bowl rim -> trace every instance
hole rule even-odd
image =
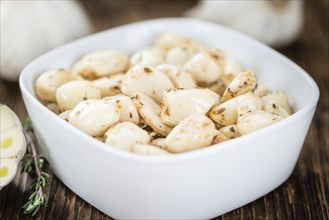
[[[285,127],[290,124],[302,118],[310,111],[316,107],[320,94],[319,88],[314,80],[308,73],[295,63],[285,56],[268,46],[248,36],[237,31],[213,22],[194,18],[167,17],[169,18],[158,18],[134,22],[108,29],[97,33],[92,34],[68,43],[49,51],[38,57],[28,64],[22,71],[19,80],[19,84],[21,91],[21,93],[42,111],[52,120],[57,121],[62,126],[67,126],[67,129],[80,139],[95,148],[95,147],[107,154],[111,154],[128,160],[132,160],[140,162],[163,163],[182,161],[203,157],[213,154],[232,150],[244,146],[245,148],[245,143],[254,139],[261,138],[281,127]],[[299,110],[283,120],[269,126],[256,131],[228,141],[191,151],[163,156],[155,156],[135,154],[118,149],[109,147],[104,147],[106,144],[94,138],[72,126],[49,110],[29,91],[28,86],[30,82],[28,78],[30,67],[38,64],[39,60],[45,57],[50,57],[64,49],[85,40],[106,34],[107,32],[118,31],[134,26],[156,23],[167,23],[169,22],[178,22],[197,23],[221,29],[234,37],[241,38],[249,43],[253,47],[257,47],[270,53],[278,59],[285,65],[289,65],[296,69],[296,72],[308,82],[312,89],[312,95],[308,103]]]

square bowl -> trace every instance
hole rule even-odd
[[[53,171],[65,185],[93,206],[114,218],[124,219],[202,219],[215,217],[244,205],[266,194],[284,182],[291,174],[298,158],[319,98],[319,90],[313,79],[303,70],[291,61],[270,48],[246,36],[214,23],[188,18],[164,18],[134,23],[115,28],[83,38],[46,53],[29,64],[23,71],[20,78],[20,87],[28,113],[33,123],[40,148],[51,164]],[[44,71],[55,68],[69,68],[73,62],[89,52],[107,49],[119,50],[129,54],[150,45],[156,35],[163,32],[173,32],[202,42],[212,48],[219,48],[241,62],[242,66],[255,71],[259,82],[272,91],[285,91],[295,113],[289,117],[275,124],[252,133],[220,144],[194,151],[160,158],[133,154],[109,147],[75,128],[54,114],[39,102],[34,91],[34,80]]]

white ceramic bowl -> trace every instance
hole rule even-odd
[[[241,34],[216,24],[199,20],[183,18],[167,18],[134,23],[99,33],[65,45],[38,58],[24,69],[20,78],[20,85],[27,110],[33,123],[42,149],[52,166],[54,172],[63,182],[69,188],[89,203],[114,218],[124,219],[202,219],[215,217],[244,205],[266,194],[284,182],[293,170],[299,155],[319,98],[319,91],[317,85],[305,71],[286,58],[270,48]],[[259,82],[273,91],[285,91],[295,112],[292,116],[266,128],[221,144],[194,151],[166,157],[153,157],[132,154],[112,148],[90,137],[67,123],[51,112],[37,100],[33,87],[35,80],[41,72],[54,68],[68,68],[75,61],[86,53],[97,50],[116,49],[130,54],[137,50],[150,45],[156,35],[168,31],[199,40],[214,48],[219,48],[241,61],[244,66],[255,71]]]

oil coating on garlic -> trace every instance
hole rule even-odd
[[[176,153],[189,151],[208,146],[211,144],[216,133],[215,125],[209,118],[203,115],[192,115],[180,121],[178,125],[169,133],[165,140],[164,145],[164,149],[170,151],[168,152]]]
[[[153,67],[145,65],[137,65],[129,70],[126,75],[122,82],[122,86],[121,88],[122,92],[126,95],[131,96],[136,92],[140,92],[145,94],[153,99],[159,103],[162,101],[162,94],[164,90],[170,89],[175,87],[167,75],[159,70]]]
[[[173,126],[177,125],[181,120],[191,115],[205,115],[213,106],[213,105],[217,103],[219,99],[219,95],[207,89],[176,89],[172,90],[168,90],[163,93],[163,103],[161,115],[161,120],[168,125]]]
[[[103,100],[87,100],[79,103],[70,113],[68,119],[69,123],[80,130],[92,136],[102,136],[109,127],[115,123],[119,121],[120,115],[120,110],[114,103]]]

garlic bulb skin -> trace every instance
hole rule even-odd
[[[264,43],[274,47],[281,47],[286,46],[291,43],[297,38],[303,23],[303,0],[297,1],[290,0],[282,1],[270,1],[266,0],[256,1],[209,1],[203,0],[193,8],[184,13],[186,16],[199,18],[214,21],[242,32]]]
[[[60,45],[91,33],[91,24],[83,9],[77,1],[1,1],[1,47],[1,78],[11,81],[18,81],[19,75],[23,68],[36,57],[47,51]]]

